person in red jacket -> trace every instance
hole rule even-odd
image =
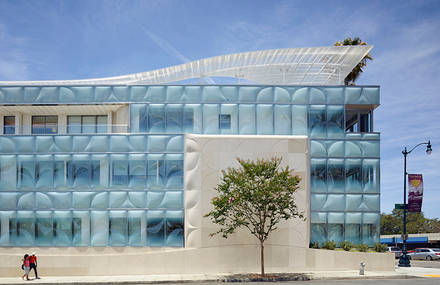
[[[36,280],[37,279],[41,279],[38,277],[37,268],[37,259],[36,254],[34,251],[30,257],[29,256],[30,266],[30,270],[34,270]]]

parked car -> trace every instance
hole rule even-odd
[[[398,247],[388,247],[388,252],[393,252],[395,255],[396,260],[398,258],[402,255],[402,250]]]
[[[440,259],[440,249],[436,248],[418,248],[413,252],[409,253],[408,256],[412,259],[431,260],[433,260]]]

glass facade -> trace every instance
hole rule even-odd
[[[69,127],[82,129],[64,134],[0,136],[0,246],[183,246],[184,207],[183,202],[183,133],[207,134],[305,135],[310,137],[311,241],[346,240],[371,244],[379,240],[380,199],[379,134],[373,133],[369,113],[367,121],[362,123],[362,111],[355,115],[359,123],[347,120],[353,105],[372,108],[379,104],[379,87],[335,86],[314,87],[308,86],[209,86],[124,86],[0,87],[0,104],[92,104],[121,103],[129,104],[130,133],[125,135],[105,134],[78,134],[84,128],[99,125],[97,116],[69,117]]]

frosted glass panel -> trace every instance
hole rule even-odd
[[[219,106],[215,104],[207,104],[203,105],[203,133],[206,134],[218,134],[219,132]]]
[[[256,134],[256,109],[255,105],[242,104],[240,105],[239,106],[239,133],[242,134]]]
[[[362,179],[361,170],[362,164],[361,159],[346,159],[345,164],[346,187],[346,191],[351,193],[360,192],[362,191]]]
[[[344,160],[342,159],[329,159],[328,162],[327,182],[328,186],[328,192],[345,192],[345,173]]]
[[[166,220],[164,211],[148,211],[147,214],[147,246],[164,246],[165,244],[165,222]]]
[[[362,165],[362,173],[364,188],[363,186],[364,192],[374,193],[378,193],[379,191],[379,160],[377,159],[364,159]]]
[[[289,105],[275,105],[274,110],[275,108],[275,134],[278,135],[290,135],[292,127],[291,126],[291,106]]]
[[[327,185],[326,181],[327,177],[327,172],[326,159],[311,159],[311,191],[314,192],[326,192],[327,190]]]
[[[326,111],[325,106],[321,106],[317,105],[319,106],[311,106],[309,112],[309,125],[308,123],[310,136],[312,138],[326,138],[327,133],[326,128]]]
[[[292,134],[295,135],[307,135],[308,133],[307,106],[293,105],[292,108]]]
[[[273,134],[274,130],[273,117],[274,116],[273,109],[273,105],[264,105],[261,104],[257,105],[257,134]]]

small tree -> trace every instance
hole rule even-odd
[[[269,160],[248,161],[237,159],[240,165],[240,168],[229,168],[225,171],[222,171],[223,176],[221,181],[215,189],[218,193],[217,197],[213,198],[212,203],[214,209],[204,216],[210,218],[213,223],[220,225],[220,229],[216,232],[209,234],[213,236],[220,233],[225,239],[238,228],[243,227],[247,228],[260,242],[261,274],[264,277],[264,243],[268,238],[271,232],[276,231],[278,223],[282,220],[287,220],[294,217],[303,218],[303,214],[298,211],[293,194],[298,189],[299,177],[293,174],[293,170],[288,167],[284,168],[280,168],[281,158],[273,158]]]

